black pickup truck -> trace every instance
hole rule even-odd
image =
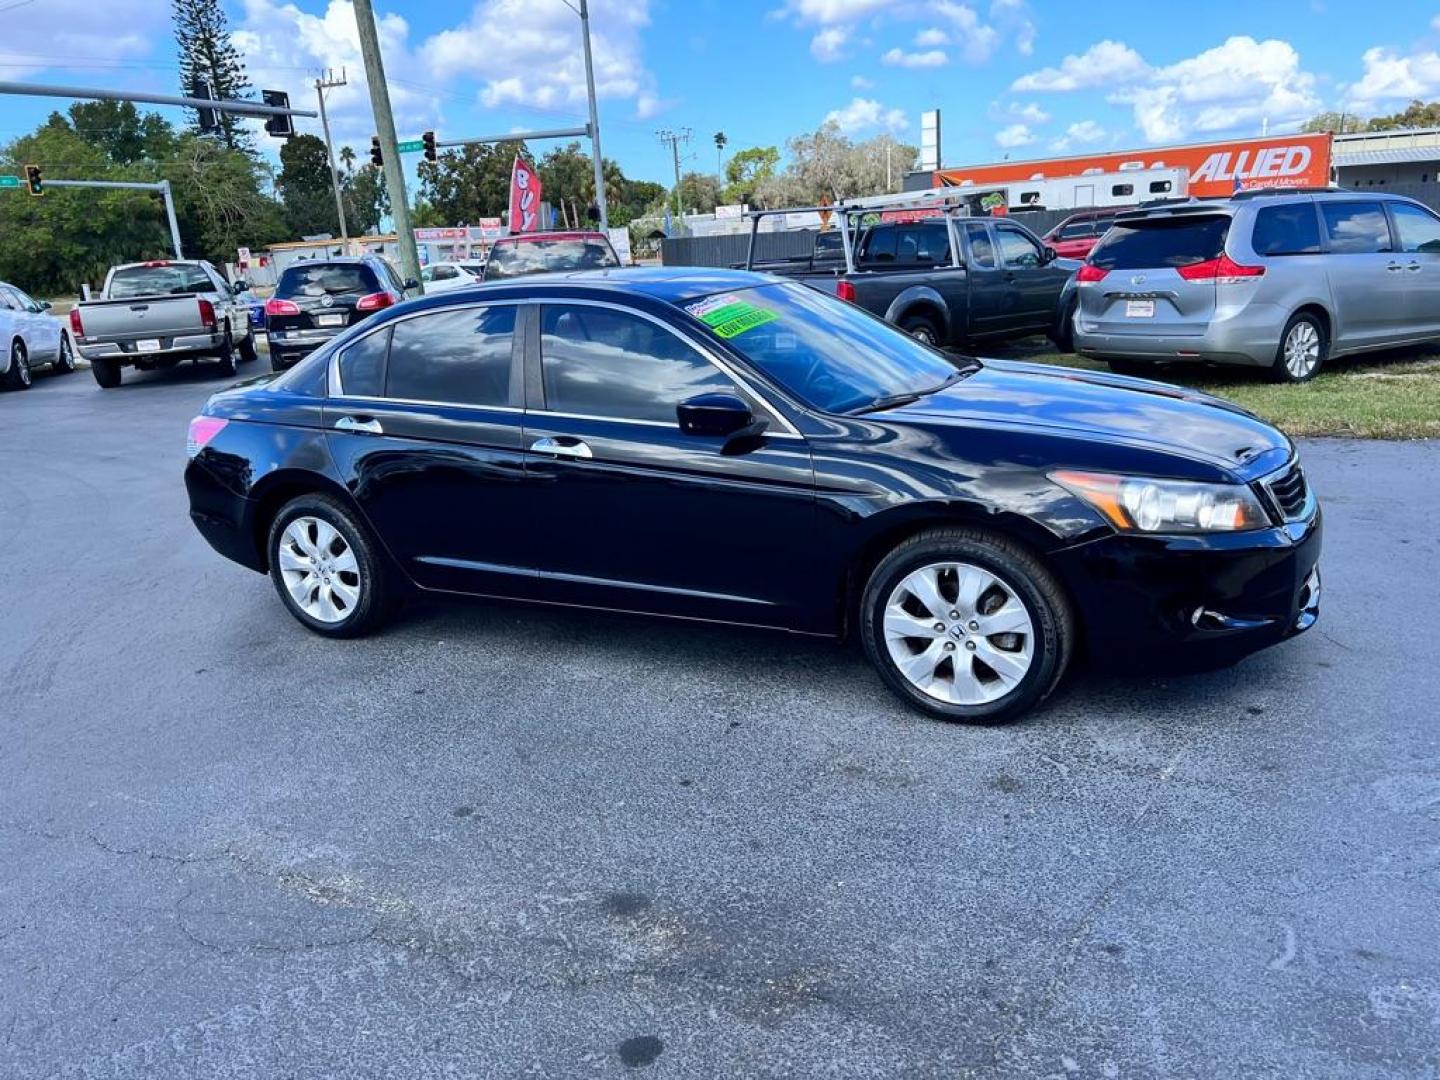
[[[860,230],[855,241],[854,272],[847,272],[844,258],[818,254],[811,260],[754,263],[752,268],[790,277],[823,291],[832,292],[897,325],[918,338],[937,345],[968,346],[981,341],[1047,334],[1062,348],[1068,349],[1073,288],[1066,288],[1081,262],[1060,258],[1021,224],[1002,218],[956,218],[950,222],[940,217],[913,222],[876,224]],[[951,259],[951,228],[959,241],[958,258]]]

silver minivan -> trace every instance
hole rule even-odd
[[[1117,370],[1132,373],[1162,361],[1198,361],[1265,368],[1276,381],[1297,382],[1313,378],[1330,357],[1440,339],[1440,217],[1418,202],[1397,196],[1337,190],[1309,191],[1257,190],[1214,202],[1193,201],[1120,215],[1077,274],[1073,337],[1077,353],[1106,360]]]

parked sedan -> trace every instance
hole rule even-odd
[[[69,373],[75,370],[73,346],[63,323],[49,313],[51,304],[37,301],[16,287],[0,281],[0,381],[7,389],[27,389],[31,386],[33,367],[47,364],[58,372]]]
[[[480,261],[468,261],[464,262],[443,262],[431,264],[421,270],[421,280],[427,294],[444,292],[479,284],[483,279],[484,263]]]
[[[737,271],[678,268],[539,277],[404,304],[350,330],[279,378],[215,395],[191,425],[186,479],[193,523],[219,553],[271,577],[281,602],[302,625],[324,636],[350,637],[375,629],[403,593],[472,594],[762,626],[820,635],[858,634],[881,677],[904,701],[943,718],[988,723],[1016,717],[1045,698],[1082,647],[1099,663],[1227,662],[1306,630],[1318,616],[1321,515],[1288,438],[1246,412],[1210,396],[1139,380],[1044,366],[950,358],[856,307],[794,282]]]
[[[404,299],[406,289],[415,287],[415,282],[402,282],[390,264],[375,255],[302,261],[284,269],[273,296],[265,305],[266,334],[273,370],[282,371],[296,360],[372,314]]]

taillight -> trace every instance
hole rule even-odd
[[[204,415],[195,417],[190,423],[187,438],[187,455],[193,458],[211,442],[228,423],[226,419]]]
[[[266,316],[287,316],[300,314],[301,310],[298,305],[291,301],[277,298],[272,298],[266,301],[264,308]]]
[[[198,299],[199,311],[202,325],[209,329],[214,330],[216,323],[216,318],[213,303],[203,298]]]
[[[1213,280],[1219,283],[1234,283],[1245,279],[1263,276],[1265,272],[1264,266],[1249,266],[1238,264],[1223,254],[1217,258],[1176,268],[1182,278],[1192,281],[1204,281]]]
[[[80,311],[78,307],[70,309],[69,320],[73,338],[84,338],[84,329]]]
[[[396,299],[388,292],[378,292],[361,297],[356,304],[356,310],[366,312],[377,311],[392,305]]]
[[[1107,270],[1090,263],[1085,263],[1081,267],[1077,274],[1077,281],[1081,283],[1092,282],[1097,282],[1104,279],[1109,274]]]
[[[856,297],[856,290],[853,282],[846,280],[841,280],[837,282],[835,292],[837,297],[848,302],[854,302]]]

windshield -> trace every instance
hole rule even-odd
[[[275,295],[281,297],[339,295],[355,293],[369,293],[377,290],[372,276],[364,266],[357,264],[316,263],[289,267],[285,270],[277,287]]]
[[[527,274],[618,267],[619,263],[607,242],[599,238],[589,239],[538,240],[494,245],[484,272],[487,280],[519,276]]]
[[[107,293],[108,299],[125,299],[163,294],[183,294],[195,292],[215,292],[215,287],[203,269],[197,265],[165,265],[161,266],[136,266],[116,270],[112,275]]]
[[[961,367],[885,322],[848,303],[796,283],[778,283],[727,292],[685,304],[685,310],[747,359],[751,364],[805,404],[826,412],[859,413],[889,400],[930,392],[955,379]]]

